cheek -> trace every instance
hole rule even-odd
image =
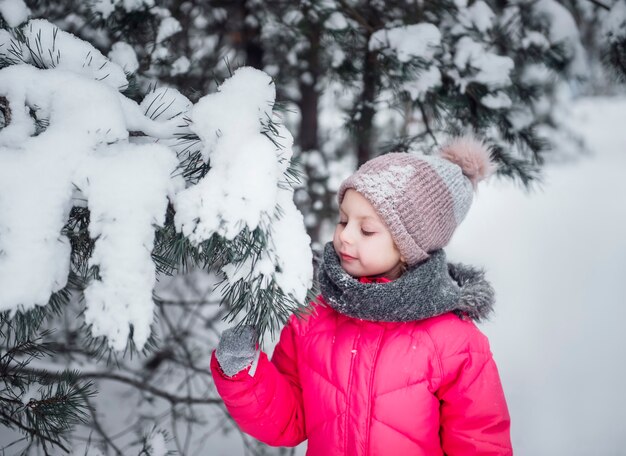
[[[399,260],[400,254],[391,237],[388,235],[379,239],[378,248],[380,259],[386,262],[394,262],[397,260]]]
[[[341,226],[338,225],[335,229],[333,236],[332,243],[333,241],[333,245],[335,248],[337,251],[340,245],[340,241],[339,236],[341,232]]]

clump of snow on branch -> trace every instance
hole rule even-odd
[[[107,336],[111,346],[118,350],[123,350],[129,335],[129,324],[134,327],[133,342],[142,348],[149,336],[154,307],[152,292],[156,278],[154,265],[151,256],[154,240],[154,226],[164,226],[168,197],[173,195],[181,182],[169,177],[179,164],[175,154],[165,146],[154,144],[139,145],[122,143],[98,149],[81,167],[77,184],[87,198],[90,211],[89,235],[97,240],[88,266],[97,265],[101,280],[92,281],[85,291],[86,302],[85,321],[92,326],[93,336]]]
[[[182,27],[178,20],[173,17],[166,17],[162,19],[157,33],[156,42],[159,43],[169,38],[178,32],[182,31]]]
[[[81,190],[91,212],[89,233],[96,238],[94,254],[88,265],[98,266],[100,279],[92,281],[86,288],[86,323],[91,324],[93,334],[107,336],[109,344],[118,351],[125,347],[129,333],[129,324],[133,324],[135,344],[140,348],[146,343],[153,317],[152,289],[154,285],[155,267],[150,254],[154,237],[154,226],[162,226],[168,198],[183,186],[182,178],[170,177],[179,163],[175,153],[163,146],[155,144],[136,145],[128,143],[128,127],[121,94],[111,87],[75,73],[58,69],[40,70],[28,65],[14,65],[0,71],[0,93],[8,99],[12,114],[10,124],[0,131],[0,310],[24,310],[47,303],[51,294],[63,288],[68,280],[70,251],[69,240],[60,233],[68,219],[76,187]],[[39,119],[48,119],[49,127],[34,137],[35,124],[28,112],[35,109]]]
[[[196,185],[177,195],[176,206],[176,224],[186,237],[198,243],[210,237],[215,233],[231,241],[246,227],[253,231],[259,224],[263,216],[271,215],[274,211],[278,189],[276,182],[281,178],[275,145],[262,133],[262,123],[270,119],[275,95],[275,87],[269,76],[260,71],[249,68],[241,68],[219,87],[218,92],[202,97],[191,111],[192,129],[203,141],[203,157],[210,162],[211,168],[205,177]]]
[[[166,444],[166,436],[162,430],[156,429],[148,436],[146,444],[146,453],[151,456],[165,456],[169,453]]]
[[[112,14],[116,7],[123,8],[125,11],[130,12],[146,8],[154,7],[154,0],[91,0],[91,7],[93,11],[100,14],[105,20]]]
[[[604,57],[612,67],[616,70],[615,73],[620,80],[626,80],[626,64],[624,56],[626,49],[626,0],[618,0],[606,14],[602,20],[602,35],[604,39],[604,43],[602,51]]]
[[[22,29],[27,45],[33,51],[22,50],[22,60],[40,67],[65,69],[80,73],[87,77],[101,81],[118,90],[123,90],[129,85],[123,68],[106,58],[92,45],[59,28],[55,25],[43,19],[35,19],[28,22]]]
[[[480,99],[481,104],[489,108],[494,109],[506,109],[512,107],[512,101],[509,96],[504,93],[500,91],[494,94],[488,94],[484,96]]]
[[[372,35],[369,42],[369,50],[378,50],[387,55],[392,55],[402,63],[406,63],[413,59],[417,59],[426,62],[432,62],[441,45],[441,31],[434,25],[427,22],[389,29],[379,30]],[[422,99],[428,91],[441,85],[441,73],[436,64],[431,64],[426,69],[422,70],[416,78],[402,84],[401,89],[407,92],[413,100]]]
[[[333,12],[324,23],[325,27],[330,30],[342,30],[348,27],[349,24],[344,15],[339,12]]]
[[[113,62],[120,66],[125,72],[134,73],[139,67],[138,59],[136,53],[131,45],[125,42],[120,41],[113,44],[112,48],[108,54],[108,58]]]
[[[441,42],[441,34],[439,30],[435,25],[427,23],[421,23],[396,28],[379,30],[372,35],[369,42],[369,49],[373,51],[388,48],[394,51],[398,59],[402,62],[406,62],[415,57],[421,58],[427,61],[432,60],[437,48]]]
[[[476,42],[467,36],[463,36],[457,44],[454,59],[454,63],[457,68],[462,71],[467,71],[470,73],[457,81],[463,93],[468,83],[474,81],[485,85],[494,89],[508,86],[511,84],[510,73],[514,67],[514,61],[510,58],[505,56],[501,56],[488,51],[482,43]]]
[[[626,33],[626,1],[618,0],[612,7],[608,14],[606,14],[602,24],[602,32],[605,38],[610,41],[616,41],[623,38]]]
[[[146,95],[139,106],[144,116],[152,120],[163,122],[172,120],[176,118],[179,119],[190,111],[193,106],[190,100],[180,93],[177,89],[170,87],[157,88]]]
[[[228,265],[246,273],[246,278],[263,276],[264,283],[275,283],[286,294],[302,303],[312,282],[312,257],[302,218],[293,201],[293,190],[286,177],[292,154],[293,139],[286,128],[271,121],[276,89],[269,75],[250,68],[241,68],[212,95],[206,96],[195,106],[174,88],[155,89],[139,105],[117,91],[126,84],[123,68],[102,56],[90,45],[40,19],[26,24],[22,31],[40,48],[42,70],[28,64],[16,64],[0,70],[0,94],[9,102],[5,126],[0,131],[0,311],[24,311],[49,302],[51,295],[67,286],[71,248],[68,238],[62,232],[73,206],[87,206],[90,212],[89,234],[95,242],[88,264],[96,274],[86,286],[84,317],[94,336],[105,336],[113,349],[123,350],[131,337],[138,350],[147,343],[154,314],[153,291],[156,273],[151,255],[156,227],[164,226],[168,200],[176,206],[175,226],[197,244],[215,233],[232,240],[244,229],[262,228],[268,243],[259,260],[246,266]],[[211,163],[210,171],[197,185],[187,187],[178,169],[182,163],[174,139],[194,131],[204,143],[203,158]],[[20,49],[10,32],[0,36],[2,43]],[[131,138],[130,131],[143,133]]]
[[[267,288],[272,278],[286,295],[290,295],[299,302],[304,301],[308,290],[311,286],[312,271],[312,254],[310,248],[310,239],[304,228],[304,219],[293,200],[293,188],[281,186],[277,191],[276,203],[282,213],[277,217],[273,217],[272,223],[268,227],[269,246],[255,262],[249,259],[241,265],[237,264],[226,265],[223,270],[231,284],[241,280],[252,280],[260,278],[262,287]],[[281,172],[285,171],[292,153],[293,138],[286,128],[282,125],[277,128],[282,153],[280,162]]]
[[[454,23],[449,31],[455,35],[464,35],[469,31],[475,29],[481,33],[485,33],[493,28],[496,15],[486,3],[480,0],[475,2],[468,8],[466,4],[458,5],[458,13],[454,18]]]
[[[303,219],[293,203],[293,189],[287,185],[280,186],[276,183],[281,181],[292,157],[293,138],[284,127],[277,126],[276,144],[263,133],[263,125],[272,120],[272,109],[276,95],[274,83],[266,73],[250,68],[240,68],[215,93],[203,97],[194,107],[191,113],[191,129],[202,139],[204,159],[210,161],[211,169],[198,184],[179,193],[175,202],[176,214],[175,219],[176,227],[193,242],[199,243],[217,234],[231,241],[246,228],[252,231],[260,226],[268,233],[268,249],[259,258],[240,265],[227,265],[224,269],[230,284],[244,278],[253,279],[262,276],[262,286],[267,286],[273,278],[287,295],[291,295],[300,301],[304,300],[312,278],[312,254],[309,246],[310,240],[304,229]],[[276,215],[277,208],[282,212]]]
[[[189,71],[190,67],[191,67],[191,63],[187,57],[181,56],[172,63],[172,69],[171,73],[173,77],[174,76],[180,74],[184,74]]]
[[[572,61],[569,65],[569,71],[572,76],[583,77],[588,74],[588,64],[585,52],[580,39],[580,36],[576,22],[566,7],[554,0],[539,0],[533,4],[533,11],[536,16],[547,19],[550,25],[547,31],[549,35],[548,37],[551,43],[555,44],[559,43],[563,45],[565,50]]]
[[[8,26],[14,28],[25,22],[30,14],[30,10],[25,3],[24,0],[0,0],[0,14],[6,22]]]

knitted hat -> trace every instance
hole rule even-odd
[[[472,201],[474,189],[478,183],[496,170],[496,166],[490,159],[490,151],[484,143],[470,135],[454,139],[440,149],[438,154],[433,156],[405,153],[389,153],[368,161],[342,183],[337,196],[340,205],[347,190],[353,188],[368,200],[388,227],[396,245],[410,267],[430,257],[428,253],[447,245],[456,228],[466,216]]]

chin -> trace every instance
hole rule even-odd
[[[348,265],[342,264],[342,268],[350,275],[354,277],[367,277],[374,276],[378,274],[382,274],[384,271],[380,272],[364,270],[363,268],[355,267],[350,267],[350,265]]]
[[[342,262],[341,266],[345,272],[354,277],[360,277],[364,275],[359,269],[359,268],[352,267],[349,265],[347,265]]]

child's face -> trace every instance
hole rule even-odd
[[[380,218],[370,203],[359,193],[353,189],[347,189],[340,207],[339,221],[336,227],[333,239],[333,246],[340,259],[343,269],[352,276],[356,277],[381,275],[393,279],[398,278],[401,265],[404,260],[396,246],[386,225]]]

